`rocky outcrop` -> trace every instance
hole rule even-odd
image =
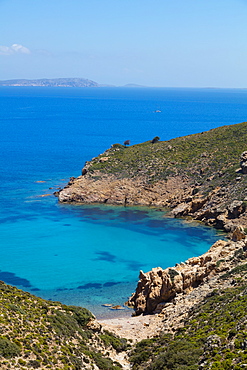
[[[227,205],[228,198],[223,195],[221,188],[216,188],[206,197],[201,196],[199,197],[191,197],[191,200],[182,203],[177,205],[170,213],[175,217],[180,217],[189,216],[196,220],[201,221],[207,225],[215,227],[219,229],[223,229],[228,232],[232,232],[236,227],[238,225],[247,225],[246,214],[246,207],[245,202],[238,200],[233,200]]]
[[[178,264],[171,268],[164,269],[157,267],[146,273],[140,271],[139,281],[135,292],[128,301],[128,305],[133,307],[137,315],[143,314],[160,312],[167,303],[173,301],[177,295],[186,295],[199,286],[208,283],[214,277],[225,271],[229,270],[234,263],[234,256],[238,253],[246,255],[247,239],[240,229],[237,229],[234,235],[234,240],[241,240],[236,242],[219,240],[204,254],[198,257],[189,258],[185,263]]]
[[[240,161],[241,170],[243,174],[247,174],[247,151],[245,151],[241,154]]]
[[[142,176],[131,178],[126,177],[120,178],[112,174],[103,174],[98,171],[94,171],[93,176],[85,167],[80,177],[76,178],[72,177],[65,188],[55,193],[58,197],[60,202],[73,202],[85,204],[92,203],[105,203],[113,205],[139,205],[161,207],[169,209],[171,217],[189,217],[201,221],[207,225],[222,229],[228,232],[232,232],[238,224],[247,227],[247,217],[245,197],[241,200],[233,198],[236,184],[233,184],[227,188],[221,187],[216,187],[206,195],[202,194],[200,185],[192,185],[188,178],[184,176],[171,176],[164,180],[160,180],[153,183],[147,183],[146,178]],[[103,162],[109,157],[102,157]]]
[[[232,147],[232,131],[235,127],[229,127],[205,133],[174,139],[168,142],[157,142],[155,146],[149,142],[132,146],[127,148],[120,144],[115,144],[97,157],[86,163],[82,170],[82,175],[77,178],[71,178],[67,186],[56,194],[61,202],[92,203],[105,203],[115,205],[140,205],[162,207],[170,209],[172,217],[189,217],[201,221],[207,225],[223,229],[228,232],[232,232],[238,224],[247,227],[247,214],[246,210],[247,192],[247,151],[242,152],[240,160],[241,169],[239,167],[239,152],[233,156],[232,151],[227,151],[228,147]],[[218,135],[222,135],[225,151],[219,155],[219,150],[215,143],[215,134],[219,141]],[[245,129],[237,125],[236,130]],[[211,147],[211,152],[205,149]],[[226,135],[225,130],[230,131]],[[242,149],[246,146],[245,141]]]
[[[77,178],[71,178],[67,186],[57,194],[60,202],[94,203],[104,203],[116,205],[135,205],[158,206],[167,207],[171,205],[175,205],[182,202],[182,200],[189,197],[191,193],[191,189],[188,184],[186,179],[181,177],[172,177],[165,181],[160,181],[153,184],[147,184],[144,177],[132,179],[125,178],[119,179],[112,175],[105,175],[100,177],[100,180],[95,180],[96,175],[92,176],[86,174]]]

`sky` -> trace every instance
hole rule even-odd
[[[0,80],[23,78],[29,79],[46,78],[65,78],[78,77],[90,79],[99,83],[120,86],[131,83],[147,86],[168,87],[202,87],[247,88],[247,0],[89,0],[0,0]]]

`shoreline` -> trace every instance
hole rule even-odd
[[[217,279],[223,271],[228,271],[236,263],[242,263],[235,253],[241,251],[244,255],[247,229],[247,198],[246,194],[247,176],[247,156],[245,135],[247,122],[240,124],[220,127],[209,131],[177,138],[164,142],[159,142],[159,137],[155,144],[151,141],[127,147],[120,144],[115,144],[97,157],[86,163],[82,171],[82,175],[76,178],[71,178],[67,186],[56,194],[60,203],[75,204],[103,204],[129,206],[150,206],[157,209],[169,209],[167,216],[175,218],[186,218],[226,232],[227,241],[219,240],[211,246],[207,252],[198,257],[193,257],[184,262],[165,269],[155,268],[146,273],[141,270],[137,287],[127,303],[133,307],[137,315],[158,313],[157,317],[169,310],[177,311],[177,307],[181,306],[182,313],[187,312],[187,307],[192,307],[187,297],[192,296],[193,304],[197,303],[214,288],[218,288],[222,285]],[[151,328],[153,323],[140,319],[105,321],[101,321],[105,325],[112,325],[122,333],[135,337],[132,333],[131,325]],[[159,330],[160,321],[154,325],[156,332]],[[235,138],[239,140],[235,146]],[[193,296],[199,291],[200,295]]]

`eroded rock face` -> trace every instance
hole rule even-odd
[[[236,230],[236,240],[242,240],[237,242],[220,240],[211,246],[208,252],[198,257],[189,258],[185,263],[178,264],[172,268],[163,269],[159,267],[153,269],[146,273],[140,271],[139,281],[135,292],[129,299],[128,304],[134,308],[137,315],[144,313],[155,313],[159,311],[159,306],[174,299],[178,293],[188,294],[188,293],[221,272],[229,269],[229,262],[238,248],[246,248],[247,240],[241,230]]]
[[[121,205],[143,205],[147,206],[151,205],[160,206],[167,206],[171,204],[177,204],[190,195],[191,191],[185,180],[179,177],[174,178],[170,178],[166,181],[160,181],[154,184],[147,184],[144,178],[127,179],[129,178],[118,179],[112,175],[106,176],[101,176],[99,181],[87,174],[84,175],[70,181],[66,187],[59,192],[58,196],[60,202],[98,203],[103,203]]]

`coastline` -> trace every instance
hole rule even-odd
[[[149,206],[160,209],[169,209],[167,216],[175,218],[185,218],[201,222],[206,225],[225,231],[230,241],[223,241],[219,240],[204,254],[164,270],[157,267],[146,273],[141,270],[136,290],[129,299],[128,304],[133,307],[137,315],[160,314],[165,307],[167,303],[174,303],[180,295],[186,296],[200,287],[204,287],[210,281],[232,266],[232,260],[237,248],[245,249],[245,243],[247,223],[246,201],[247,197],[245,191],[247,183],[247,151],[241,152],[245,147],[245,139],[247,123],[227,126],[197,134],[170,140],[166,142],[147,142],[127,148],[119,144],[115,144],[97,157],[86,163],[82,171],[82,175],[77,178],[71,178],[67,186],[55,194],[58,198],[60,203],[81,204],[103,204],[129,206]],[[218,140],[224,148],[224,152],[219,154]],[[234,136],[239,137],[238,148],[234,143]],[[126,320],[122,322],[124,328],[128,327]],[[119,326],[117,321],[113,321],[115,326]],[[228,151],[226,164],[226,151]]]

